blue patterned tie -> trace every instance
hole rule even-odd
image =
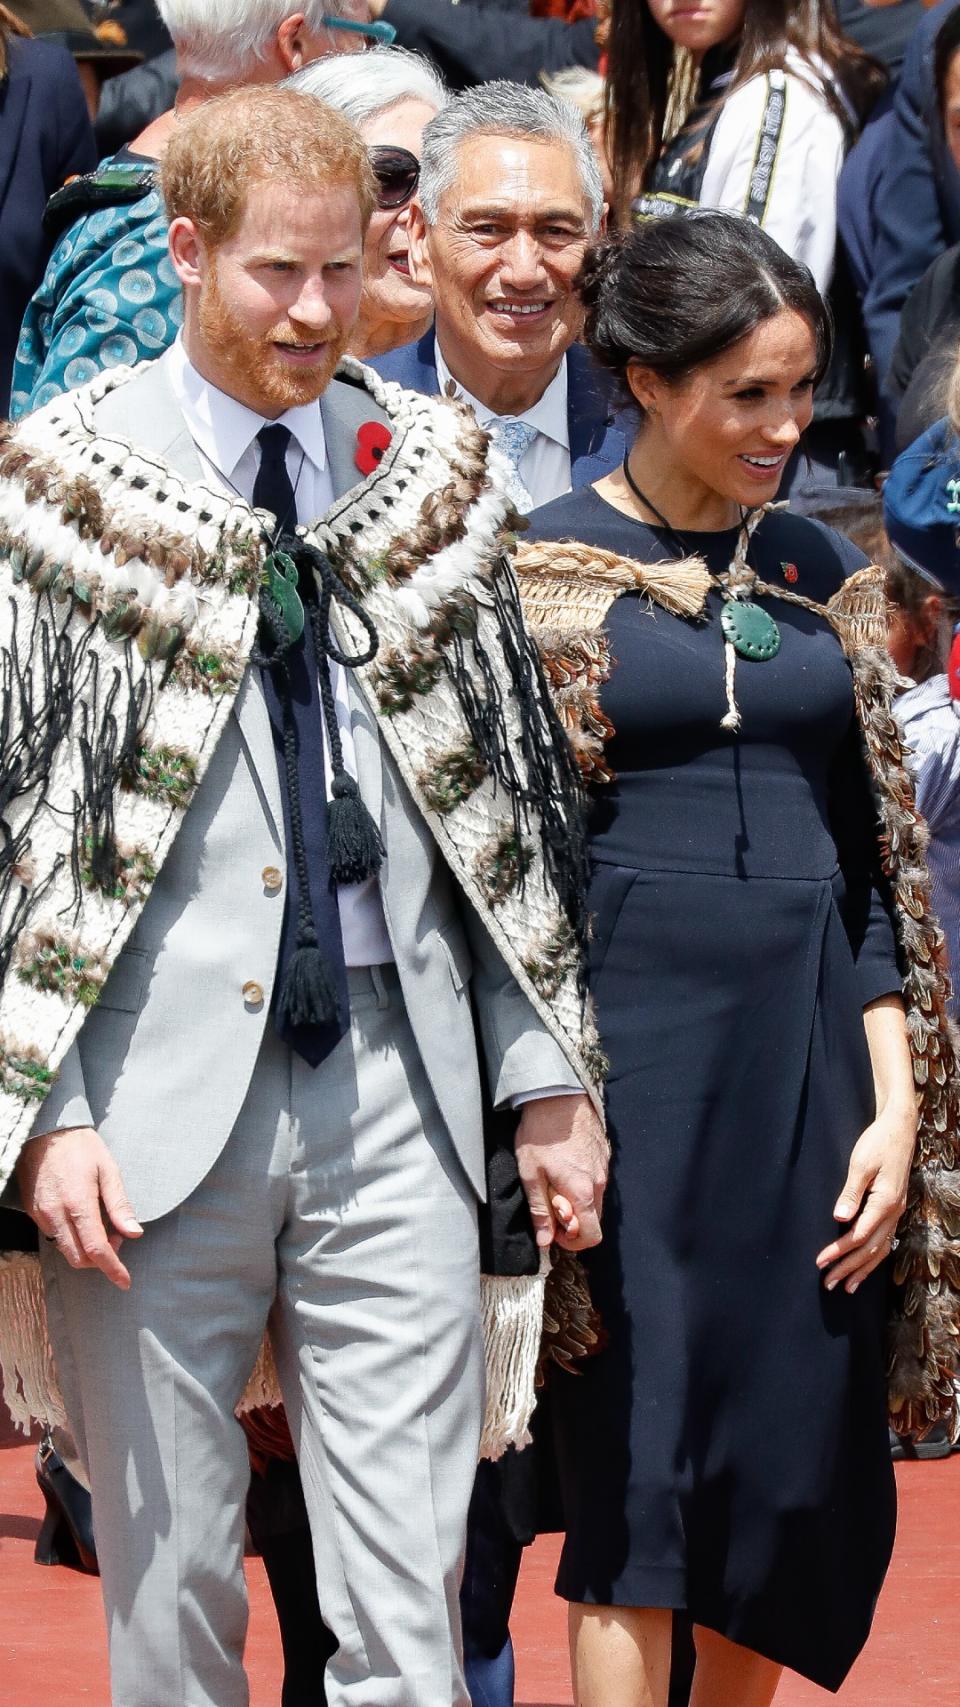
[[[506,457],[511,465],[512,477],[509,488],[509,494],[517,510],[525,514],[534,508],[534,500],[520,473],[520,462],[537,435],[537,429],[530,424],[505,416],[491,420],[488,427],[493,443]]]
[[[331,884],[327,845],[327,816],[322,715],[316,652],[309,611],[303,634],[287,655],[289,672],[289,702],[295,730],[302,834],[309,876],[310,901],[318,940],[340,997],[340,1018],[327,1023],[294,1025],[282,1022],[275,1010],[274,1021],[279,1035],[314,1068],[327,1056],[350,1025],[344,956],[337,896]],[[283,809],[287,871],[284,914],[275,986],[275,1002],[296,944],[300,895],[293,845],[293,834],[284,750],[284,708],[274,671],[262,669],[261,678],[275,744]],[[271,511],[277,519],[277,528],[296,526],[295,492],[286,467],[286,452],[292,435],[287,428],[275,425],[261,429],[257,436],[260,449],[260,464],[252,495],[253,506]],[[304,583],[299,589],[306,605],[316,589]]]

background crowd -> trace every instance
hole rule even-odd
[[[890,4],[706,5],[698,12],[666,1],[598,8],[589,0],[462,0],[342,0],[343,23],[376,28],[421,59],[345,80],[323,63],[371,40],[355,30],[324,28],[322,41],[278,47],[257,76],[276,78],[308,61],[315,69],[303,85],[362,121],[375,147],[385,127],[371,107],[374,74],[392,146],[416,154],[421,127],[449,94],[495,79],[560,90],[583,112],[596,145],[612,226],[658,206],[698,205],[747,209],[790,254],[807,263],[831,301],[840,337],[833,367],[820,386],[802,483],[869,486],[894,455],[943,412],[947,349],[954,335],[960,194],[958,106],[960,27],[948,0],[930,8],[910,0]],[[0,391],[15,417],[105,365],[155,353],[171,335],[175,287],[161,276],[147,298],[113,290],[108,274],[112,249],[126,238],[159,248],[162,234],[149,166],[161,153],[175,100],[179,112],[231,80],[238,49],[204,25],[201,55],[183,52],[183,39],[194,27],[194,9],[139,0],[83,5],[82,0],[27,0],[4,14],[5,95],[0,125],[5,169],[2,211],[3,320],[0,329]],[[384,317],[374,336],[357,342],[357,354],[376,354],[412,339],[416,286],[407,292],[381,250],[383,287],[363,312]],[[110,159],[113,175],[43,214],[50,195],[100,160]],[[67,234],[83,212],[110,205],[110,243],[102,242],[103,218],[85,231],[82,257]],[[410,204],[394,191],[399,254]],[[430,323],[429,296],[419,294],[421,330]],[[44,273],[55,244],[58,262]]]
[[[949,455],[949,420],[960,416],[955,375],[960,334],[960,4],[812,0],[480,0],[334,0],[284,16],[255,0],[17,0],[0,11],[0,409],[14,421],[109,369],[157,357],[184,323],[180,283],[170,259],[158,170],[179,120],[238,83],[282,84],[334,107],[359,128],[376,178],[376,205],[365,236],[363,296],[348,351],[413,391],[465,400],[507,460],[516,509],[527,513],[617,474],[634,439],[637,397],[624,399],[610,279],[580,279],[585,249],[603,228],[626,234],[649,219],[707,208],[746,214],[791,260],[806,264],[832,312],[835,334],[830,362],[820,365],[804,442],[770,450],[780,494],[795,511],[831,524],[887,570],[893,660],[905,681],[898,712],[914,753],[920,805],[930,824],[934,895],[951,951],[960,949],[958,680],[948,668],[960,594],[956,545],[918,512],[918,483],[932,456]],[[462,1603],[469,1688],[475,1707],[505,1707],[513,1699],[509,1615],[523,1543],[554,1516],[548,1475],[533,1455],[482,1466],[473,1495]],[[268,1567],[285,1640],[284,1707],[317,1702],[316,1658],[331,1648],[312,1583],[308,1523],[282,1413],[247,1418],[253,1468],[247,1520]],[[38,1472],[50,1514],[39,1553],[97,1567],[82,1470],[67,1435],[42,1447]],[[707,357],[697,342],[697,305],[664,301],[686,369]],[[673,1702],[689,1698],[690,1628],[679,1613],[673,1622]],[[584,537],[580,508],[539,524],[538,538]],[[767,549],[789,583],[796,539],[785,522]],[[945,1457],[951,1448],[943,1427],[926,1440],[896,1443],[895,1452]],[[883,480],[903,452],[891,490],[894,552],[883,526]],[[504,138],[533,149],[528,166],[505,165]],[[634,326],[654,326],[659,304],[637,302]],[[847,1665],[842,1650],[833,1667],[817,1658],[829,1687]],[[842,546],[838,576],[865,561]],[[651,365],[670,363],[651,335]],[[578,1581],[574,1542],[564,1568]],[[569,1442],[594,1422],[575,1418]]]

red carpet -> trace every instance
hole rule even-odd
[[[950,1707],[960,1699],[960,1456],[947,1462],[899,1466],[901,1517],[897,1549],[870,1645],[841,1694],[833,1698],[791,1677],[783,1682],[776,1707],[812,1707],[835,1699],[840,1707]],[[108,1707],[109,1699],[98,1583],[70,1570],[37,1568],[31,1560],[42,1507],[33,1479],[33,1448],[0,1432],[0,1707]],[[516,1611],[515,1636],[518,1655],[517,1707],[570,1707],[564,1609],[551,1593],[557,1541],[547,1538],[527,1554]],[[248,1561],[252,1614],[247,1660],[252,1682],[251,1707],[278,1707],[280,1670],[279,1641],[260,1561]]]

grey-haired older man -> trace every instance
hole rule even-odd
[[[436,325],[419,341],[378,358],[373,364],[382,375],[423,393],[445,393],[465,400],[514,465],[516,506],[525,511],[600,477],[622,461],[626,438],[615,422],[607,384],[577,342],[583,312],[573,286],[588,244],[601,228],[604,213],[602,185],[594,153],[580,114],[564,100],[514,83],[494,82],[471,89],[454,100],[425,128],[420,181],[409,229],[410,266],[414,279],[433,287]]]
[[[467,402],[514,467],[514,503],[524,512],[597,479],[621,463],[628,442],[614,415],[608,384],[577,340],[583,314],[574,286],[586,249],[604,222],[603,190],[594,153],[581,117],[570,104],[542,91],[498,80],[459,95],[427,125],[423,138],[420,181],[408,232],[411,275],[434,290],[435,324],[421,339],[371,362],[383,376],[425,394],[445,393]],[[504,1464],[480,1465],[471,1506],[462,1605],[467,1675],[473,1700],[487,1707],[511,1707],[515,1671],[508,1624],[521,1557],[525,1515],[519,1524],[504,1485]],[[508,1484],[537,1475],[530,1451],[515,1464],[506,1459]]]

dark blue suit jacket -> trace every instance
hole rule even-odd
[[[0,416],[7,413],[14,356],[24,311],[42,276],[51,246],[40,225],[46,202],[70,175],[91,171],[97,164],[96,146],[79,77],[72,56],[60,45],[39,40],[14,38],[8,42],[8,75],[0,85],[0,352]]]
[[[849,261],[851,274],[861,302],[872,286],[874,276],[878,218],[884,192],[884,176],[888,166],[891,140],[894,130],[893,91],[887,90],[879,100],[859,138],[846,157],[839,178],[837,192],[838,233]]]
[[[883,63],[894,78],[899,76],[910,37],[923,16],[923,0],[897,0],[896,4],[879,6],[872,0],[836,0],[835,11],[841,29],[846,36]]]
[[[920,21],[910,42],[897,91],[880,192],[876,200],[877,220],[873,279],[863,302],[868,340],[883,390],[898,332],[900,313],[908,295],[940,253],[960,238],[960,176],[949,155],[937,107],[933,75],[933,52],[936,35],[958,0],[943,0]]]
[[[620,465],[633,435],[628,420],[614,408],[609,379],[596,366],[583,346],[574,344],[567,353],[568,399],[568,427],[571,462],[571,485],[574,490],[588,485]],[[384,378],[424,395],[437,395],[439,388],[434,358],[434,333],[432,327],[418,342],[403,346],[371,360],[368,364]]]
[[[530,17],[525,0],[468,0],[463,5],[454,0],[389,0],[382,15],[397,31],[397,45],[427,55],[437,66],[451,88],[458,91],[489,80],[503,79],[537,86],[541,73],[582,66],[596,71],[601,53],[596,41],[596,18],[586,18],[570,24],[559,18]]]

